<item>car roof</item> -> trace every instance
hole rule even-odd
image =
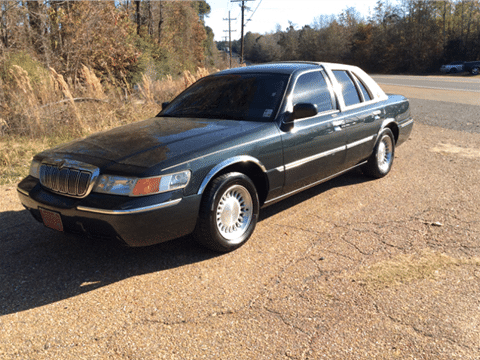
[[[287,62],[277,62],[254,65],[229,69],[216,73],[220,75],[231,74],[254,73],[271,73],[286,74],[290,75],[296,72],[313,69],[320,69],[318,68],[331,69],[346,70],[359,69],[356,66],[332,63],[321,62],[295,61],[291,61]]]
[[[234,68],[218,72],[209,76],[215,76],[235,74],[255,74],[259,73],[272,74],[282,74],[291,75],[297,73],[301,73],[306,70],[324,69],[328,73],[337,70],[345,70],[352,71],[364,81],[370,89],[375,99],[384,100],[388,97],[383,90],[378,85],[370,76],[357,66],[336,63],[297,61],[291,61],[289,62],[280,62],[270,63]]]
[[[275,63],[267,63],[229,69],[219,72],[222,74],[230,74],[253,73],[268,73],[291,74],[299,70],[318,69],[321,63],[309,62],[277,62]]]

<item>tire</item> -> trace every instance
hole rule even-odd
[[[215,251],[225,253],[236,249],[245,244],[252,234],[258,220],[259,208],[259,204],[258,195],[254,183],[246,175],[236,172],[231,172],[218,177],[208,186],[201,203],[197,225],[194,234],[195,239],[203,245]]]
[[[478,75],[480,72],[480,68],[477,66],[476,66],[472,68],[471,73],[473,75]]]
[[[376,178],[381,178],[385,176],[389,173],[393,163],[394,158],[395,146],[395,142],[394,137],[392,132],[389,128],[385,128],[380,135],[376,145],[375,144],[374,150],[367,163],[362,167],[362,171],[367,175]]]

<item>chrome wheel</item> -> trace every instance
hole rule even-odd
[[[249,177],[242,173],[236,172],[231,172],[219,176],[212,181],[207,188],[202,200],[194,236],[198,242],[216,251],[225,253],[236,249],[245,244],[252,234],[255,228],[258,218],[260,205],[259,199],[255,185]]]
[[[391,137],[387,135],[383,135],[378,145],[377,152],[376,157],[377,155],[377,162],[379,170],[383,173],[387,173],[390,168],[393,157],[393,143]]]
[[[226,190],[221,197],[218,203],[216,211],[216,223],[217,229],[221,235],[231,243],[234,244],[241,241],[241,237],[246,231],[252,220],[253,208],[253,204],[251,196],[248,190],[244,187],[240,185],[233,185]]]
[[[385,176],[389,173],[393,163],[394,159],[395,143],[394,136],[392,132],[389,128],[385,128],[380,135],[378,140],[372,153],[366,164],[362,166],[362,171],[367,175],[376,178],[381,178]]]

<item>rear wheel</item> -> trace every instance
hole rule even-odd
[[[363,167],[362,169],[365,174],[375,178],[380,178],[386,176],[389,172],[393,163],[395,147],[394,137],[392,132],[389,128],[385,128],[382,132],[375,146],[374,151],[367,163]]]
[[[203,245],[218,252],[228,252],[236,249],[244,244],[249,238],[253,232],[258,219],[259,209],[259,202],[257,192],[254,184],[247,176],[241,173],[231,172],[220,176],[212,181],[205,194],[201,205],[198,222],[194,234],[197,241]]]
[[[480,68],[478,67],[473,67],[471,71],[472,75],[478,75],[480,72]]]

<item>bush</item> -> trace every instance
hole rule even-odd
[[[46,80],[49,76],[48,70],[44,67],[42,63],[33,58],[29,53],[23,51],[15,53],[7,53],[6,58],[0,65],[1,70],[0,72],[0,76],[4,84],[10,85],[14,83],[14,78],[10,71],[15,65],[21,67],[27,73],[32,85],[40,84]]]

